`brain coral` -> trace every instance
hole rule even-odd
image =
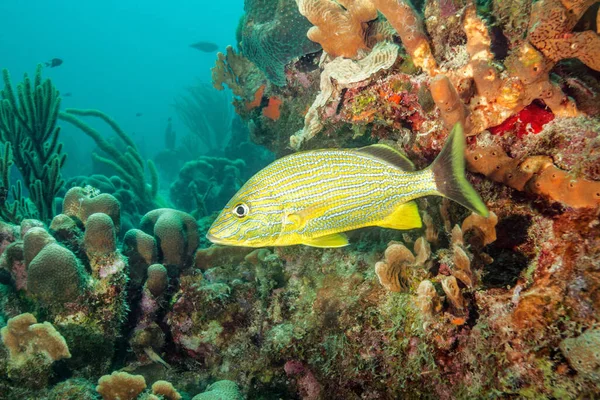
[[[24,249],[24,257],[25,265],[28,266],[31,262],[45,246],[51,243],[55,243],[56,241],[45,229],[38,227],[28,230],[23,239],[24,243],[23,245]]]
[[[93,253],[98,254],[105,254],[114,252],[116,249],[116,245],[115,228],[111,217],[103,213],[94,213],[88,217],[84,237],[85,248],[88,256]]]
[[[271,83],[283,87],[286,83],[285,66],[297,58],[309,53],[317,52],[321,47],[307,38],[307,32],[312,25],[298,10],[295,0],[246,0],[244,9],[246,13],[242,29],[242,51],[246,57],[256,64],[265,74]]]
[[[168,280],[167,269],[163,265],[159,264],[153,264],[148,269],[148,277],[145,284],[146,288],[156,297],[163,293],[166,288],[168,284]]]
[[[36,297],[47,305],[58,304],[75,300],[83,290],[84,286],[84,272],[75,255],[70,250],[55,243],[50,243],[43,248],[39,252],[28,265],[27,274],[27,291]]]
[[[199,394],[195,396],[192,400],[241,400],[244,398],[235,382],[226,380],[222,380],[214,383],[208,386],[207,391]]]
[[[194,252],[198,246],[198,239],[197,224],[194,218],[189,214],[173,209],[163,208],[151,211],[144,216],[141,221],[141,229],[148,234],[153,234],[157,241],[158,246],[162,253],[162,260],[164,264],[184,267],[186,263],[190,262]]]
[[[66,192],[63,202],[63,209],[62,213],[79,219],[85,225],[88,217],[95,213],[103,213],[110,216],[118,233],[120,229],[120,203],[114,196],[104,193],[96,196],[87,189],[79,187],[73,187]]]

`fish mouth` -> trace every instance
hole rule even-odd
[[[219,238],[207,232],[206,237],[211,243],[220,245],[239,246],[241,245],[236,241],[235,240]]]
[[[209,233],[208,234],[207,232],[206,237],[211,243],[218,244],[227,244],[226,240],[220,239]]]

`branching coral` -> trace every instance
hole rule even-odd
[[[158,176],[154,163],[150,160],[146,162],[150,177],[150,181],[148,184],[145,177],[145,164],[135,144],[131,138],[112,118],[98,110],[67,109],[59,114],[59,118],[72,124],[80,129],[94,140],[100,149],[107,154],[109,158],[93,153],[93,158],[97,161],[107,165],[114,169],[122,179],[128,183],[135,194],[149,209],[155,207],[158,188]],[[77,117],[89,116],[99,118],[109,125],[126,147],[126,151],[122,151],[108,141],[96,130]]]
[[[307,35],[309,39],[320,44],[325,52],[332,57],[356,58],[361,50],[366,50],[367,46],[365,42],[367,22],[377,18],[377,11],[369,0],[343,0],[338,2],[334,0],[295,0],[301,13],[315,26],[309,29]]]
[[[56,125],[60,104],[60,98],[57,90],[49,79],[43,81],[41,76],[42,66],[38,65],[33,83],[26,74],[23,82],[17,85],[16,94],[12,85],[10,76],[7,70],[3,70],[4,88],[0,93],[0,137],[5,144],[2,166],[3,190],[8,191],[7,173],[13,160],[19,170],[25,187],[29,190],[30,199],[35,206],[36,211],[34,215],[23,202],[20,197],[22,190],[20,184],[12,188],[13,200],[13,208],[9,213],[3,212],[10,220],[18,222],[19,216],[24,217],[31,215],[48,222],[54,214],[54,198],[64,184],[60,171],[66,160],[66,155],[62,154],[62,145],[58,141],[60,129]]]
[[[359,61],[355,61],[339,57],[324,66],[320,80],[320,91],[305,117],[305,127],[290,138],[290,146],[294,149],[299,149],[303,143],[316,135],[324,127],[321,115],[322,110],[329,101],[338,97],[343,89],[368,79],[380,71],[388,69],[396,62],[399,50],[398,46],[392,43],[382,42],[377,44],[367,56]]]
[[[35,216],[36,212],[27,198],[23,196],[23,187],[21,181],[18,181],[16,185],[11,187],[11,169],[14,164],[13,157],[12,145],[8,142],[0,146],[0,174],[1,180],[0,197],[5,200],[0,203],[0,218],[5,221],[13,223],[17,223],[24,218]],[[12,201],[8,201],[9,193],[9,186],[11,189]]]

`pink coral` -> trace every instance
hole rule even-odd
[[[316,400],[321,398],[322,385],[318,381],[310,369],[304,366],[300,361],[290,360],[284,366],[285,371],[288,376],[296,378],[302,400]]]

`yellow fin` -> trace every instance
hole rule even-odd
[[[423,227],[416,202],[411,201],[401,205],[398,207],[380,223],[376,225],[382,227],[403,230],[419,228]]]
[[[316,238],[306,240],[302,242],[302,244],[313,247],[328,248],[343,247],[349,245],[348,239],[345,234],[341,233],[332,234],[323,236]]]

